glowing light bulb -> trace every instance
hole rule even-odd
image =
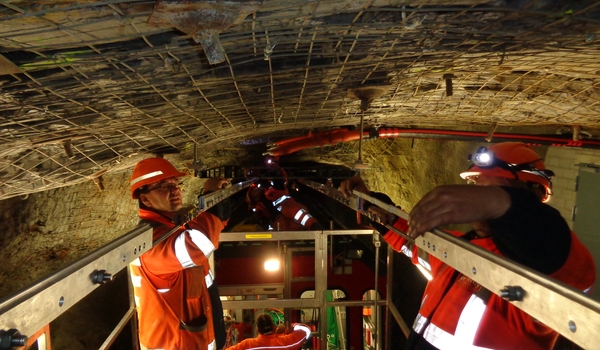
[[[487,163],[489,162],[491,158],[489,154],[487,153],[483,153],[479,155],[478,160],[482,163]]]
[[[266,261],[265,260],[264,267],[266,271],[279,271],[280,267],[280,263],[278,259],[270,259]]]

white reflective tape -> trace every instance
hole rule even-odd
[[[291,197],[289,196],[285,195],[281,197],[273,202],[273,205],[276,206],[285,200]]]
[[[215,249],[215,247],[209,238],[200,231],[195,229],[189,229],[187,231],[195,245],[202,251],[208,259],[212,253]]]
[[[174,245],[175,254],[183,268],[190,268],[196,266],[192,260],[187,250],[186,243],[186,231],[180,233],[176,239]]]
[[[141,262],[139,258],[137,258],[130,263],[130,264],[134,266],[141,266]]]
[[[160,293],[165,293],[169,291],[170,289],[168,288],[166,289],[158,289],[156,290]]]
[[[132,274],[131,277],[132,285],[137,288],[141,288],[142,287],[141,282],[142,278],[141,276],[137,276]]]
[[[279,211],[282,211],[282,206],[278,206],[276,209]]]
[[[413,255],[412,250],[411,250],[405,245],[404,244],[401,248],[401,252],[410,258],[412,258]]]
[[[311,215],[310,214],[306,214],[305,216],[300,223],[304,226],[306,223],[311,217]]]
[[[216,346],[215,340],[214,340],[208,345],[207,350],[214,350]]]
[[[301,324],[296,324],[295,326],[294,324],[293,330],[301,330],[305,332],[306,334],[306,339],[308,339],[309,338],[311,334],[311,330],[306,326]]]
[[[425,260],[420,257],[418,257],[418,261],[420,265],[421,265],[426,269],[429,271],[431,271],[431,268],[429,263]]]
[[[427,318],[423,316],[419,313],[415,319],[414,323],[413,324],[413,328],[417,333],[421,333],[421,330],[422,332],[424,326],[427,324],[428,320]]]
[[[459,319],[455,333],[455,337],[463,339],[465,343],[473,343],[474,338],[486,308],[485,302],[480,298],[475,295],[472,295],[463,310]]]
[[[141,181],[145,180],[149,178],[155,177],[163,174],[163,172],[159,170],[159,171],[152,172],[138,177],[132,180],[131,179],[130,185],[133,185]]]
[[[441,350],[459,349],[474,350],[490,349],[473,345],[473,341],[480,322],[486,307],[484,301],[473,294],[462,311],[456,327],[455,334],[453,335],[432,324],[427,327],[423,335],[424,339],[432,345]]]
[[[592,289],[593,289],[593,285],[591,286],[583,291],[583,292],[587,294],[591,293]]]
[[[214,278],[211,270],[208,271],[210,272],[206,275],[205,276],[205,282],[208,289],[213,283],[214,279]]]
[[[305,210],[303,209],[301,209],[295,214],[294,219],[297,223],[305,212]]]
[[[140,349],[143,350],[166,350],[163,348],[148,348],[146,347],[142,344],[140,344]]]
[[[140,298],[136,295],[134,295],[134,301],[136,306],[139,306],[140,304]]]

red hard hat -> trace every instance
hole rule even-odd
[[[177,170],[170,162],[163,158],[149,158],[139,161],[134,168],[130,182],[132,198],[137,200],[139,197],[135,192],[136,189],[149,184],[173,177],[182,177],[187,174]]]
[[[492,176],[512,179],[516,179],[521,181],[537,183],[543,186],[545,190],[544,202],[548,201],[552,193],[551,177],[554,174],[546,168],[543,161],[536,152],[527,145],[520,142],[505,142],[492,145],[489,149],[493,153],[493,157],[508,165],[508,167],[494,166],[493,161],[490,167],[481,167],[476,165],[472,166],[469,170],[460,174],[461,177],[468,180],[475,176],[482,175]],[[511,166],[515,166],[515,170],[510,169]]]

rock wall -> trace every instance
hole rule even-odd
[[[137,224],[137,201],[131,199],[129,191],[130,170],[104,177],[104,190],[100,192],[93,182],[33,194],[24,199],[13,198],[0,202],[1,218],[0,229],[0,298],[81,257],[120,236]],[[425,193],[437,185],[464,183],[458,174],[468,167],[467,155],[475,151],[482,143],[460,142],[414,139],[396,139],[392,140],[372,140],[363,144],[362,161],[371,167],[361,172],[371,190],[386,192],[398,204],[409,211]],[[353,167],[358,155],[358,143],[349,143],[338,146],[306,150],[295,156],[299,160],[308,160],[344,165]],[[546,162],[553,169],[571,169],[575,159],[580,162],[597,161],[598,151],[550,148]],[[566,215],[570,204],[557,197],[567,196],[560,188],[567,187],[572,180],[572,172],[557,171],[556,196],[549,204],[562,206],[560,210]],[[185,204],[193,204],[205,180],[189,177],[184,182],[183,190]],[[56,344],[57,348],[85,349],[87,345],[75,346],[70,340],[69,331],[65,331],[68,345]],[[185,169],[185,164],[169,157],[179,169]],[[540,155],[545,156],[547,148],[535,148]],[[205,163],[209,166],[219,165],[215,160]],[[81,335],[76,342],[84,342],[85,335]],[[227,159],[225,154],[219,159]]]
[[[137,224],[137,201],[132,199],[129,190],[130,170],[103,177],[104,190],[100,191],[92,181],[78,185],[32,194],[26,199],[13,198],[0,202],[0,211],[3,215],[0,227],[0,298],[21,288],[57,269],[80,258],[129,231]],[[201,179],[190,177],[184,181],[184,203],[195,204],[196,195],[205,181]],[[178,168],[184,168],[178,163]]]
[[[137,222],[137,201],[131,199],[128,186],[131,170],[104,176],[104,190],[100,192],[93,182],[33,194],[25,199],[12,198],[0,202],[1,221],[0,230],[0,297],[12,292],[100,247],[133,228]],[[458,174],[468,167],[467,155],[475,151],[480,143],[415,139],[379,139],[366,141],[362,147],[362,161],[371,167],[361,172],[371,190],[386,192],[395,202],[406,210],[410,210],[425,193],[437,185],[444,184],[464,183]],[[308,160],[345,165],[353,168],[358,156],[358,142],[352,142],[332,147],[319,148],[303,151],[293,157],[298,160]],[[204,183],[203,179],[188,177],[184,182],[183,190],[185,204],[195,204],[197,194]],[[230,155],[221,152],[206,158],[205,164],[210,167],[225,163],[238,164],[245,158],[237,154]],[[167,157],[181,170],[187,165],[176,159]],[[540,154],[545,154],[545,148],[537,148]],[[572,167],[572,156],[565,161]],[[551,203],[561,204],[562,200],[554,199]]]

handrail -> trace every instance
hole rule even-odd
[[[182,226],[177,226],[153,242],[152,226],[142,222],[129,232],[61,269],[50,274],[40,279],[10,295],[0,299],[0,331],[14,329],[24,336],[32,335],[55,319],[117,273],[152,247],[180,229]],[[250,186],[255,180],[253,179],[234,184],[227,188],[203,196],[199,196],[196,214],[203,212],[234,194]]]
[[[581,291],[515,262],[507,259],[438,229],[433,230],[414,240],[402,232],[390,226],[386,226],[411,241],[419,248],[440,260],[527,313],[577,344],[585,348],[595,348],[600,342],[600,303],[592,299]],[[366,200],[399,217],[408,220],[408,214],[395,207],[363,193],[353,191],[353,196],[346,198],[336,189],[315,182],[303,180],[302,183],[344,204],[352,209],[367,215],[360,205],[360,199]],[[507,300],[506,293],[515,288],[520,288],[525,292],[520,300]]]

